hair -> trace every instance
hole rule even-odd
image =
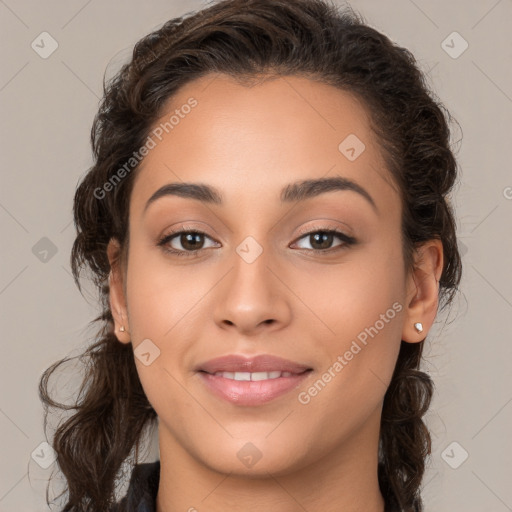
[[[111,269],[106,249],[112,237],[121,244],[120,262],[126,261],[128,250],[129,203],[137,166],[102,199],[95,194],[144,143],[156,121],[165,113],[169,101],[183,85],[210,73],[222,73],[245,85],[267,78],[289,75],[301,76],[334,86],[353,95],[367,108],[373,130],[402,202],[402,246],[406,271],[414,269],[414,252],[422,243],[435,238],[442,241],[444,262],[439,284],[441,311],[452,302],[461,278],[462,265],[457,245],[455,220],[448,196],[457,178],[457,163],[449,145],[451,115],[429,88],[411,53],[368,25],[362,16],[347,6],[343,11],[329,0],[224,0],[171,20],[136,43],[130,60],[109,80],[103,79],[104,95],[90,131],[94,162],[75,190],[73,215],[77,234],[70,254],[73,277],[81,293],[81,269],[88,268],[100,297],[101,313],[90,323],[101,322],[93,343],[79,356],[86,369],[76,401],[71,407],[53,400],[48,393],[48,379],[67,357],[46,368],[38,385],[45,410],[45,432],[49,406],[75,411],[57,427],[52,444],[57,456],[57,462],[66,479],[68,495],[63,511],[107,510],[115,501],[115,491],[120,469],[135,448],[137,456],[145,428],[154,424],[158,416],[146,397],[136,370],[132,345],[120,343],[114,333],[114,320],[110,309],[108,276]],[[379,444],[378,482],[388,510],[423,511],[420,486],[431,449],[431,436],[422,418],[430,405],[434,385],[429,375],[419,370],[425,338],[417,344],[402,341],[396,366],[383,403]]]

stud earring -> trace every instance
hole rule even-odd
[[[119,329],[120,332],[125,332],[125,328],[123,324]]]
[[[424,330],[423,329],[422,323],[418,322],[419,323],[415,323],[414,326],[418,333],[420,333]]]

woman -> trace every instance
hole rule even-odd
[[[429,375],[419,370],[424,342],[438,312],[452,302],[462,275],[454,219],[448,196],[457,178],[457,164],[449,145],[448,112],[433,97],[412,55],[366,24],[358,14],[318,0],[226,0],[167,23],[137,43],[132,58],[108,85],[91,133],[95,162],[76,190],[74,212],[77,235],[72,252],[72,269],[78,287],[81,268],[89,267],[100,292],[102,309],[97,342],[86,351],[87,371],[75,413],[58,427],[52,444],[69,489],[64,510],[251,511],[339,510],[375,512],[423,510],[420,487],[430,449],[430,434],[422,419],[429,406],[433,388]],[[147,428],[158,425],[160,461],[135,466],[126,498],[114,505],[123,464],[138,453]],[[39,385],[46,405],[59,406],[47,395],[48,379],[61,362],[47,369]]]

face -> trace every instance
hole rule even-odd
[[[111,298],[117,317],[123,311],[125,327],[135,350],[137,369],[146,395],[159,416],[160,452],[177,457],[190,457],[213,470],[238,474],[283,474],[333,459],[359,457],[363,445],[376,453],[382,402],[396,362],[411,296],[401,248],[401,204],[363,107],[352,94],[301,77],[282,77],[247,88],[222,75],[209,75],[185,86],[168,105],[168,111],[154,127],[166,122],[178,110],[172,129],[151,132],[154,143],[137,172],[129,207],[129,255],[123,281],[126,295]],[[300,375],[282,376],[272,382],[271,375],[258,373],[262,381],[248,383],[199,371],[207,361],[230,354],[248,358],[265,355],[283,358],[309,370]],[[218,195],[218,201],[207,201],[193,195],[192,188],[151,198],[164,185],[186,183],[210,186]],[[324,180],[311,187],[297,187],[297,183]]]

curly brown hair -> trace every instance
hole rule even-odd
[[[104,95],[90,134],[95,161],[77,188],[74,200],[74,220],[77,232],[71,255],[72,274],[81,293],[80,276],[86,266],[99,293],[102,313],[90,323],[101,322],[94,343],[79,357],[86,369],[77,400],[72,407],[52,400],[48,392],[49,376],[70,357],[57,362],[44,372],[38,386],[45,410],[45,431],[49,406],[75,411],[57,427],[52,445],[57,455],[57,462],[66,479],[68,495],[63,511],[110,510],[122,467],[135,447],[136,461],[145,428],[155,424],[157,416],[145,394],[136,370],[132,345],[118,342],[110,309],[108,276],[111,269],[106,248],[112,237],[120,242],[125,257],[127,253],[128,210],[136,167],[110,193],[99,199],[97,192],[145,141],[155,121],[161,117],[168,100],[184,85],[211,72],[227,74],[243,83],[265,75],[303,75],[352,93],[366,105],[387,166],[399,188],[402,205],[403,252],[407,270],[413,268],[413,253],[418,244],[433,239],[442,240],[444,263],[439,285],[441,311],[452,302],[461,278],[462,266],[457,244],[455,220],[448,196],[457,178],[457,164],[449,144],[451,115],[429,88],[411,53],[368,25],[362,16],[348,7],[342,10],[327,0],[225,0],[167,22],[135,44],[132,58],[110,81],[104,80]],[[424,343],[407,343],[402,340],[396,367],[384,399],[381,423],[378,476],[380,488],[388,510],[423,511],[420,486],[431,449],[431,436],[422,418],[429,407],[434,388],[430,376],[419,370]]]

